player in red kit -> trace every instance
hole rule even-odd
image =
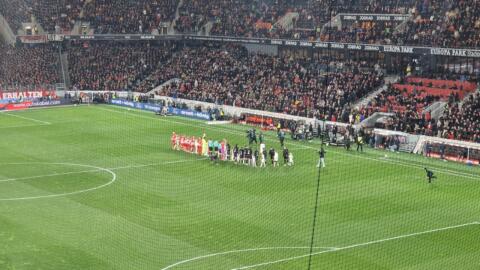
[[[177,136],[175,132],[173,132],[171,138],[171,145],[173,150],[177,149],[176,148],[176,146]]]

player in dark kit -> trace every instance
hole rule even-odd
[[[273,166],[274,159],[275,151],[272,147],[269,151],[269,155],[271,159],[272,164]]]
[[[426,168],[424,168],[426,172],[428,180],[428,183],[431,184],[433,179],[435,179],[438,177],[434,176],[434,175],[433,171],[431,171]]]
[[[284,165],[285,167],[288,163],[289,157],[289,151],[285,146],[283,150]]]
[[[239,150],[238,145],[237,143],[233,149],[233,158],[235,163],[237,163],[239,160]]]
[[[256,134],[256,130],[254,129],[252,129],[247,131],[247,136],[249,143],[249,147],[254,141],[257,145],[258,144]]]
[[[279,139],[281,146],[284,147],[285,134],[283,130],[280,130],[277,135]]]

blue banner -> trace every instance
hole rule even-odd
[[[117,99],[111,100],[111,104],[120,106],[125,107],[135,108],[137,109],[155,112],[160,112],[163,106],[156,104],[151,104],[135,102]],[[185,109],[177,109],[179,108],[168,107],[167,112],[170,114],[205,120],[210,120],[210,115],[206,113]]]

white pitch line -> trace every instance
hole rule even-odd
[[[51,125],[51,123],[49,122],[40,120],[18,115],[5,112],[2,114],[8,115],[14,117],[20,118],[26,120],[32,121],[40,123],[47,125]]]
[[[9,182],[13,181],[26,180],[42,178],[56,176],[71,175],[76,174],[80,174],[92,172],[101,172],[106,170],[110,170],[112,171],[126,169],[139,168],[157,166],[172,164],[179,163],[191,162],[195,161],[204,160],[207,158],[191,160],[182,160],[172,161],[160,163],[145,164],[137,165],[132,165],[120,167],[111,168],[107,168],[87,170],[77,171],[73,172],[55,173],[43,175],[40,175],[24,177],[16,178],[0,179],[0,183],[3,182]],[[5,163],[0,165],[21,165],[24,163]],[[44,164],[43,162],[38,164]],[[33,164],[35,163],[30,163]]]
[[[88,192],[100,189],[108,186],[114,183],[117,179],[117,175],[112,171],[108,169],[90,165],[79,164],[69,163],[35,163],[38,164],[42,164],[63,165],[67,165],[85,167],[89,167],[93,168],[110,173],[112,175],[112,179],[108,182],[99,186],[94,187],[82,190],[79,190],[71,192],[55,194],[36,196],[23,197],[5,198],[1,198],[0,201],[21,201],[38,199],[49,198],[62,197],[66,196],[79,194]],[[25,164],[35,164],[33,163],[22,163]]]
[[[103,171],[105,170],[97,169],[93,169],[91,170],[87,170],[72,172],[57,173],[42,175],[31,176],[25,177],[16,178],[0,179],[0,183],[3,182],[9,182],[13,181],[26,180],[42,178],[55,176],[59,176],[77,174],[81,174],[91,172],[98,172]]]
[[[0,165],[10,165],[33,164],[42,164],[63,165],[67,165],[96,168],[95,169],[75,172],[70,172],[54,174],[38,176],[27,177],[14,179],[5,179],[0,182],[30,179],[52,176],[91,172],[97,172],[102,171],[110,173],[112,175],[112,179],[108,182],[99,186],[83,190],[66,193],[37,196],[26,197],[10,198],[0,199],[0,201],[12,201],[29,200],[47,198],[61,197],[65,196],[74,195],[96,190],[103,188],[112,184],[116,181],[117,177],[113,170],[127,169],[134,168],[138,168],[150,166],[158,166],[168,164],[188,162],[202,160],[204,159],[198,159],[196,160],[182,160],[167,162],[152,164],[138,165],[128,166],[113,168],[103,168],[95,166],[89,165],[69,163],[47,163],[43,162],[21,163],[4,163]]]
[[[24,125],[8,126],[0,127],[0,129],[11,129],[9,128],[13,129],[17,128],[30,127],[47,126],[47,124],[35,124],[31,125]]]
[[[480,176],[475,176],[471,174],[452,170],[446,169],[439,169],[439,168],[427,165],[416,165],[408,163],[405,163],[397,160],[393,160],[378,158],[369,157],[353,155],[353,154],[338,152],[333,152],[336,154],[347,156],[354,157],[367,160],[377,161],[390,164],[394,164],[399,165],[404,167],[417,168],[422,169],[426,167],[429,167],[435,169],[435,171],[446,174],[456,176],[467,178],[475,180],[480,180]],[[316,148],[305,146],[313,150],[317,150]]]
[[[346,246],[324,251],[316,252],[315,253],[298,256],[293,257],[274,261],[261,263],[232,269],[230,270],[242,270],[255,268],[263,266],[281,263],[295,260],[305,258],[310,256],[314,256],[326,253],[338,252],[339,251],[356,248],[385,242],[390,241],[407,238],[415,236],[427,234],[459,228],[469,226],[475,225],[479,225],[479,222],[472,222],[458,225],[441,228],[435,229],[414,233],[397,236],[394,237],[377,240],[356,244]]]
[[[230,254],[241,253],[242,253],[271,250],[283,250],[304,249],[310,249],[310,247],[267,247],[263,248],[256,248],[237,250],[223,252],[204,255],[189,259],[181,261],[165,267],[160,270],[166,270],[171,269],[177,266],[192,262],[201,260],[213,257],[216,257]],[[314,247],[314,249],[321,249],[332,250],[336,248],[331,247]]]
[[[478,180],[480,180],[479,176],[457,171],[445,169],[440,169],[436,167],[425,165],[426,166],[419,165],[415,165],[398,161],[388,160],[377,158],[375,158],[360,156],[346,153],[336,152],[332,153],[362,159],[382,162],[390,164],[395,164],[406,167],[415,168],[420,168],[422,169],[427,166],[433,168],[437,171],[445,174]],[[181,122],[166,119],[150,117],[137,114],[129,113],[128,115],[140,118],[152,120],[157,120],[184,125],[186,126],[199,127],[199,125],[197,125]],[[202,125],[202,128],[228,133],[236,135],[243,135],[243,133],[230,130],[226,130],[220,127],[216,126],[212,126]],[[101,107],[95,107],[101,110],[112,112],[120,114],[125,114],[128,112],[122,107],[117,107],[126,111],[123,112],[119,111],[105,108]],[[318,150],[318,148],[293,142],[288,143],[306,149]]]

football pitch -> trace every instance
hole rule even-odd
[[[307,269],[310,248],[317,182],[318,140],[308,143],[287,140],[286,144],[295,157],[295,167],[269,167],[262,169],[220,162],[218,166],[199,156],[171,150],[170,143],[171,132],[198,137],[205,133],[209,139],[226,139],[232,144],[246,145],[246,125],[208,125],[203,121],[177,117],[160,117],[150,113],[105,105],[50,108],[6,113],[0,113],[0,263],[0,269],[154,269],[159,270],[206,269]],[[326,166],[320,173],[319,202],[311,269],[480,269],[480,169],[408,154],[398,154],[365,148],[365,153],[348,152],[341,148],[327,147]],[[280,146],[273,132],[266,132],[266,146],[280,150]],[[434,171],[438,178],[431,186],[426,182],[424,166]]]

